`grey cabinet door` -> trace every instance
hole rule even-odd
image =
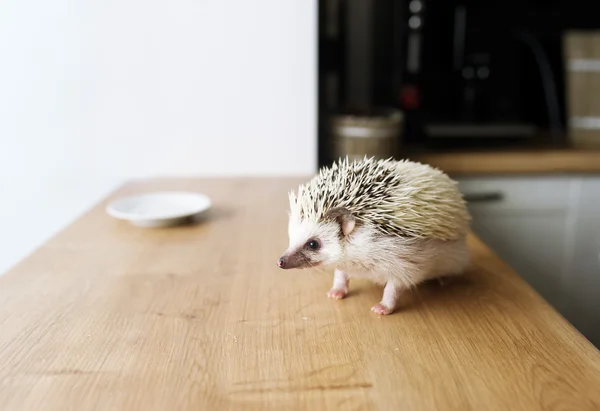
[[[505,213],[473,213],[473,231],[501,258],[508,264],[554,307],[561,312],[563,306],[562,277],[565,258],[567,253],[565,232],[567,228],[566,213],[558,211],[546,212],[528,212],[513,211]]]
[[[574,227],[570,242],[571,251],[567,263],[564,291],[565,297],[565,317],[583,334],[595,344],[600,347],[600,177],[581,178],[579,199],[574,206],[576,210],[573,223]]]

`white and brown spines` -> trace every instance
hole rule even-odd
[[[334,163],[329,167],[323,167],[316,176],[307,183],[299,186],[297,193],[290,193],[290,200],[291,214],[299,218],[318,221],[332,208],[346,208],[359,218],[365,207],[373,207],[372,201],[376,202],[385,197],[385,191],[390,189],[395,183],[394,160],[375,160],[369,157],[363,160],[350,162],[347,157]]]
[[[346,158],[340,160],[329,167],[322,168],[314,178],[299,187],[297,193],[290,192],[290,217],[301,220],[321,221],[331,209],[343,208],[349,211],[359,223],[370,224],[384,235],[453,240],[465,235],[468,228],[469,217],[462,196],[453,181],[440,171],[429,166],[409,161],[396,161],[392,159],[378,160],[370,158],[351,162]]]

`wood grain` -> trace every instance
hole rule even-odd
[[[426,284],[407,296],[402,311],[382,319],[368,310],[381,297],[381,289],[366,282],[352,282],[350,297],[339,302],[325,298],[332,276],[328,273],[279,270],[274,263],[286,245],[287,191],[299,181],[258,179],[252,180],[157,180],[129,184],[114,195],[158,189],[186,189],[203,191],[212,197],[215,206],[211,217],[193,226],[144,230],[109,218],[99,204],[0,279],[0,409],[4,411],[31,410],[313,410],[347,409],[352,410],[600,410],[600,354],[477,238],[470,238],[474,261],[466,276],[444,285]]]
[[[539,150],[505,151],[483,152],[457,152],[421,154],[408,155],[411,159],[425,163],[441,169],[450,174],[456,175],[475,174],[538,174],[561,173],[572,173],[581,174],[600,173],[600,150],[568,149],[541,149]]]

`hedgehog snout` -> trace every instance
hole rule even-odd
[[[286,252],[279,258],[277,262],[277,266],[282,269],[287,269],[294,268],[295,266],[295,262],[294,255],[287,252]]]
[[[278,267],[285,270],[290,269],[300,268],[302,267],[302,263],[299,258],[295,257],[297,256],[293,254],[291,255],[285,255],[279,258],[278,262],[277,263]]]
[[[293,251],[287,251],[278,259],[277,264],[279,268],[285,269],[289,269],[302,268],[306,267],[309,262],[306,257],[304,253],[300,251],[295,250]]]

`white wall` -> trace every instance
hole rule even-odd
[[[316,1],[301,0],[102,0],[10,0],[1,2],[0,29],[0,273],[126,178],[165,175],[293,175],[313,172],[316,167]]]

